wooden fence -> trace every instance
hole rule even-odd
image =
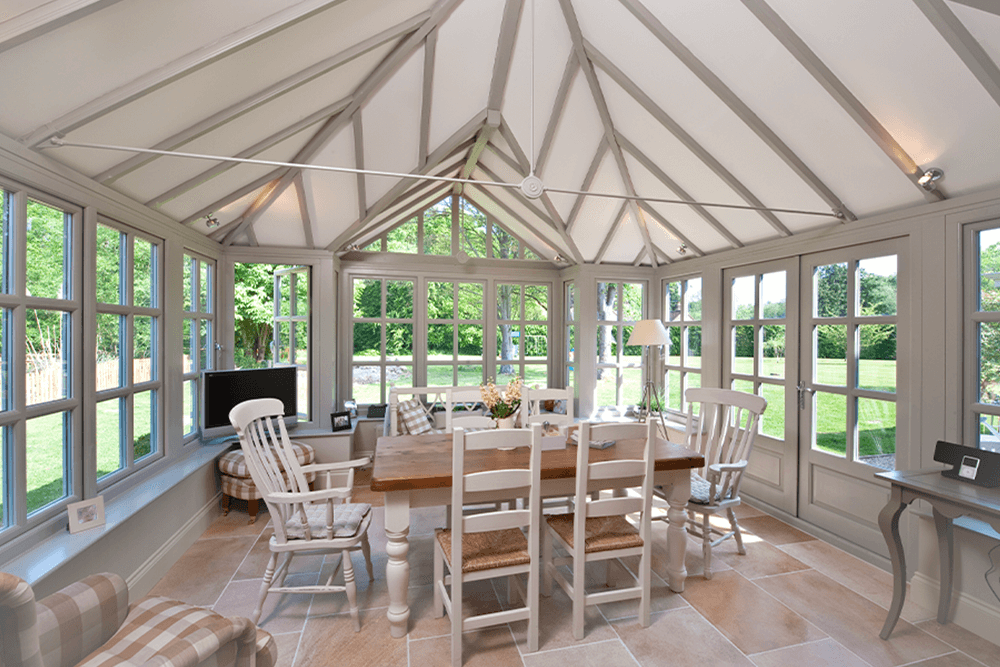
[[[29,354],[26,363],[27,370],[25,380],[26,404],[31,405],[66,398],[69,392],[65,386],[66,376],[62,358],[57,355]],[[96,390],[102,390],[118,387],[120,361],[115,359],[98,362],[96,366]],[[133,377],[136,382],[152,380],[150,358],[133,359]]]

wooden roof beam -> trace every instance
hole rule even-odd
[[[27,42],[119,2],[121,0],[52,0],[0,22],[0,53]]]

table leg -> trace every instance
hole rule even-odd
[[[674,475],[668,491],[667,499],[669,506],[667,514],[669,522],[667,532],[667,552],[668,558],[667,567],[669,588],[673,591],[679,593],[684,591],[685,583],[687,574],[685,560],[687,543],[686,528],[686,506],[690,496],[690,470],[679,471]]]
[[[883,536],[886,541],[892,565],[894,581],[893,600],[880,636],[883,640],[888,639],[898,620],[904,603],[906,588],[906,573],[905,558],[899,533],[899,517],[910,501],[903,499],[901,486],[892,485],[889,503],[879,512],[878,520]]]
[[[409,584],[408,541],[410,492],[398,491],[385,493],[385,529],[388,541],[386,548],[388,559],[386,570],[386,578],[390,602],[387,613],[392,637],[401,638],[407,636],[410,611],[407,597]]]
[[[953,524],[951,519],[940,512],[937,507],[932,507],[939,547],[939,556],[941,572],[938,614],[937,619],[939,623],[946,624],[951,604],[953,583]]]

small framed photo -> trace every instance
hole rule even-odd
[[[335,412],[331,414],[332,431],[350,430],[351,426],[351,415],[350,411],[345,411],[341,412]]]
[[[102,495],[97,497],[68,505],[69,531],[75,533],[105,525],[105,509]]]

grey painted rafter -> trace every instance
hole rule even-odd
[[[596,176],[598,169],[609,149],[606,138],[603,135],[581,185],[580,190],[585,192],[589,190]],[[567,232],[570,232],[575,224],[585,199],[585,195],[578,195],[571,209],[566,221]]]
[[[702,146],[660,107],[636,84],[595,47],[588,43],[587,50],[591,60],[610,77],[680,142],[708,167],[717,176],[738,194],[748,205],[760,208],[766,207],[762,201],[758,198],[718,160]],[[769,211],[758,212],[778,233],[786,236],[790,233],[775,215]],[[853,213],[844,209],[846,218],[852,220],[856,219]]]
[[[326,123],[295,157],[292,161],[300,163],[308,162],[327,145],[330,140],[392,75],[403,65],[410,55],[422,45],[428,33],[440,24],[461,0],[438,0],[426,21],[391,52],[365,79],[352,94],[352,101],[346,109]],[[290,183],[294,174],[286,174],[268,196],[273,200],[280,196]],[[242,229],[238,228],[223,240],[224,245],[229,245]],[[241,225],[245,227],[254,223],[257,217],[247,215]]]
[[[433,81],[434,75],[438,29],[431,30],[425,39],[420,121],[418,154],[419,166],[424,166],[428,160],[430,127],[430,118],[433,95]]]
[[[622,151],[615,138],[616,134],[608,107],[593,65],[587,55],[581,30],[574,10],[570,0],[560,0],[560,4],[573,44],[579,62],[587,81],[604,128],[604,135],[615,161],[627,194],[632,197],[637,195]],[[654,246],[644,217],[635,200],[629,199],[628,205],[639,226],[643,240],[650,255],[653,267],[657,266],[656,256],[653,250]]]
[[[211,115],[195,124],[176,133],[152,146],[154,150],[175,150],[186,143],[203,135],[331,71],[415,30],[429,13],[423,13],[400,23],[274,84]],[[146,154],[139,154],[120,163],[95,176],[94,180],[107,184],[157,158]]]
[[[819,178],[731,89],[685,46],[638,0],[620,0],[661,43],[665,46],[752,130],[810,187],[835,211],[842,212],[845,217],[851,218],[845,204]]]
[[[631,154],[636,159],[662,183],[673,192],[678,198],[693,201],[691,195],[672,179],[635,145],[620,133],[616,136],[624,150]],[[729,242],[732,247],[743,247],[743,243],[703,206],[693,204],[690,208],[709,224],[714,230]],[[690,242],[684,239],[690,247]]]
[[[513,133],[505,122],[502,121],[498,129],[501,136],[508,145],[514,156],[519,166],[519,172],[525,174],[529,174],[531,166],[527,157],[519,145]]]
[[[303,229],[307,248],[315,248],[313,230],[313,226],[316,216],[311,210],[305,188],[303,176],[300,172],[295,178],[293,183],[296,192]]]
[[[242,217],[239,217],[214,230],[208,234],[208,238],[218,241],[230,230],[239,225],[242,221]]]
[[[1000,16],[1000,5],[994,0],[952,0],[953,2],[980,10],[989,13]]]
[[[943,200],[945,195],[938,189],[928,192],[917,182],[924,172],[884,127],[775,11],[763,0],[741,0],[744,4],[772,34],[798,61],[909,179],[925,198],[931,202]]]
[[[20,13],[0,22],[0,53],[80,19],[106,7],[116,4],[119,0],[49,0],[32,9]]]
[[[316,112],[294,124],[267,137],[233,156],[240,159],[253,158],[260,153],[280,142],[340,111],[349,103],[351,99],[347,98]],[[209,180],[237,166],[235,162],[222,162],[211,167],[147,201],[145,205],[153,208],[158,207],[171,200],[203,184]]]
[[[487,112],[487,120],[480,129],[478,133],[474,144],[470,150],[463,168],[460,174],[460,178],[469,178],[474,171],[478,162],[490,139],[496,131],[499,125],[499,113],[491,110]],[[463,185],[457,182],[452,189],[455,195],[461,194]]]
[[[697,256],[703,256],[705,253],[695,244],[688,238],[678,230],[661,214],[648,202],[640,199],[639,203],[643,208],[644,211],[672,237],[686,244],[691,252]]]
[[[279,179],[288,171],[288,167],[279,167],[267,174],[250,182],[183,219],[181,223],[186,225],[194,222],[212,212],[218,211],[271,182]]]
[[[355,158],[355,167],[358,169],[365,169],[364,150],[364,142],[362,120],[360,111],[355,111],[352,121]],[[364,173],[356,173],[358,205],[359,212],[367,209],[366,179]]]
[[[67,133],[88,123],[193,71],[209,64],[308,18],[345,0],[302,0],[297,3],[262,19],[253,24],[182,56],[156,69],[56,118],[21,138],[21,142],[30,147],[35,147],[54,136]]]
[[[548,121],[541,145],[536,156],[535,173],[541,173],[544,168],[557,129],[564,112],[570,87],[579,69],[579,62],[574,51],[571,51],[558,88],[552,111]]]
[[[509,77],[512,56],[523,6],[523,0],[506,0],[503,16],[501,22],[500,30],[488,98],[487,109],[499,113],[502,108],[506,88]]]
[[[942,0],[913,0],[916,4],[965,64],[998,105],[1000,105],[1000,69],[961,21]],[[995,2],[993,13],[1000,15],[1000,3]]]

